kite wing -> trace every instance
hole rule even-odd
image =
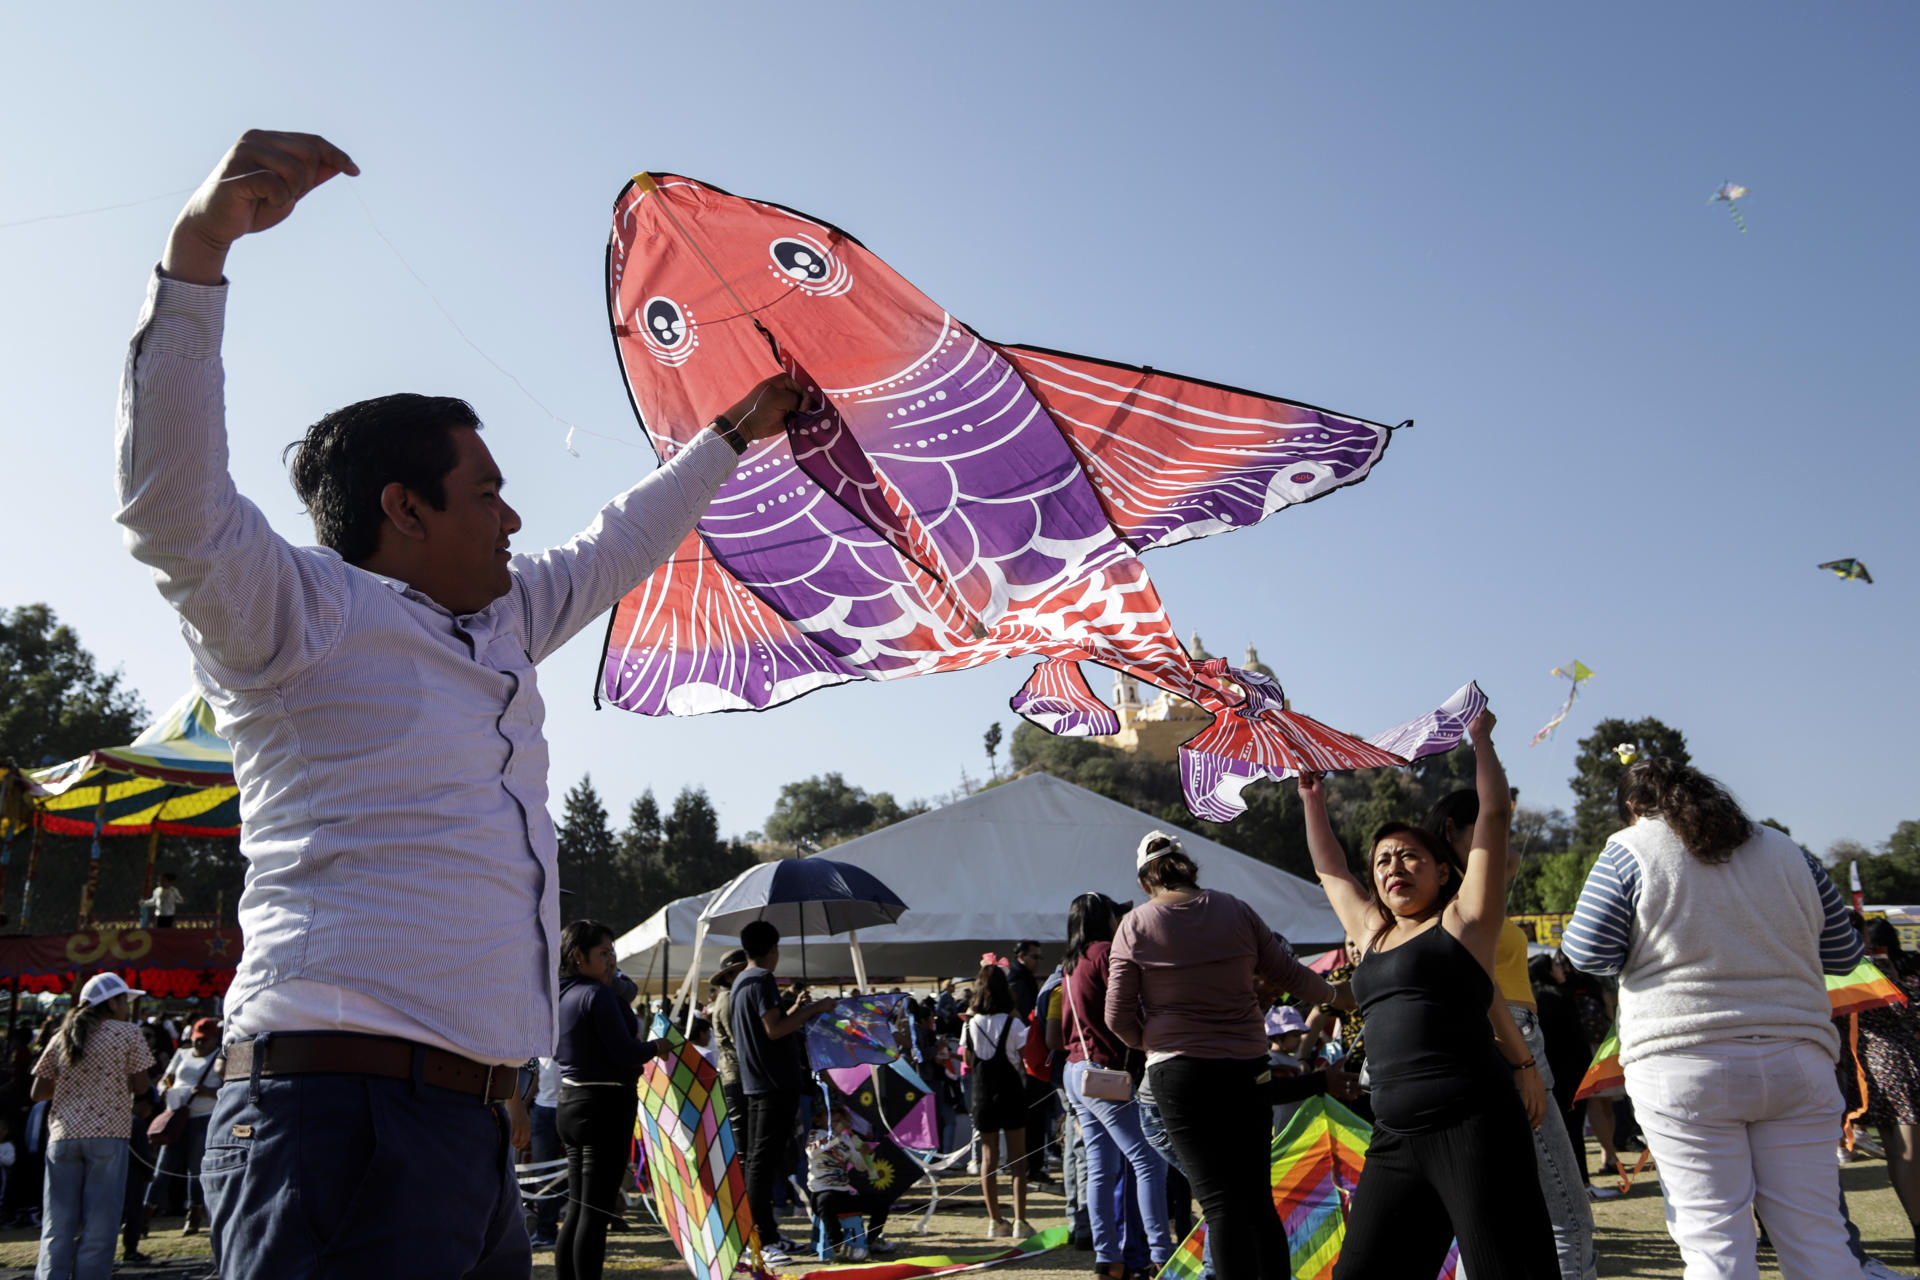
[[[752,1225],[742,1165],[734,1146],[732,1126],[715,1068],[682,1036],[669,1028],[665,1037],[673,1048],[669,1056],[651,1061],[641,1076],[639,1120],[635,1128],[645,1150],[657,1209],[691,1273],[702,1280],[729,1280],[744,1251]]]
[[[999,347],[1059,425],[1096,489],[1112,525],[1136,552],[1254,525],[1272,514],[1365,479],[1385,451],[1396,428],[1253,392],[1151,370],[1031,347]]]
[[[1856,559],[1849,558],[1820,564],[1819,568],[1831,571],[1844,580],[1862,580],[1870,585],[1873,581],[1864,563]]]

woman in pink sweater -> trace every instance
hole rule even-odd
[[[1254,990],[1254,975],[1312,1003],[1332,1001],[1351,1009],[1351,996],[1295,960],[1288,948],[1247,904],[1227,893],[1199,888],[1197,867],[1174,837],[1153,831],[1137,847],[1136,872],[1149,900],[1126,916],[1114,937],[1105,1007],[1108,1026],[1126,1043],[1146,1051],[1151,1087],[1179,1160],[1204,1211],[1216,1274],[1223,1280],[1283,1280],[1291,1275],[1288,1242],[1269,1190],[1270,1106],[1259,1090],[1269,1077],[1263,1007]]]

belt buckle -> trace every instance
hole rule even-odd
[[[484,1104],[492,1101],[491,1094],[491,1087],[493,1074],[502,1064],[490,1063],[487,1067],[479,1097]]]

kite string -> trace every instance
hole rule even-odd
[[[569,453],[576,457],[580,456],[573,446],[573,436],[577,433],[638,449],[642,446],[633,441],[591,430],[560,416],[530,391],[520,379],[485,350],[470,336],[426,280],[379,225],[370,207],[354,186],[350,183],[347,189],[361,208],[371,229],[420,287],[459,337],[488,364],[513,384],[525,398],[555,422],[569,430],[564,444]]]

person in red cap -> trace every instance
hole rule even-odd
[[[224,1060],[220,1052],[220,1022],[207,1016],[191,1023],[188,1042],[176,1050],[160,1082],[167,1109],[187,1111],[187,1127],[179,1139],[162,1148],[156,1168],[158,1174],[148,1188],[145,1202],[150,1212],[164,1203],[170,1178],[186,1178],[188,1195],[188,1218],[181,1234],[194,1235],[206,1225],[205,1200],[199,1172],[214,1105],[223,1078]]]
[[[121,1221],[127,1166],[132,1095],[146,1091],[154,1059],[143,1033],[128,1021],[133,1000],[144,993],[111,972],[89,979],[34,1068],[33,1101],[50,1100],[39,1276],[103,1278],[111,1272],[115,1239]]]

